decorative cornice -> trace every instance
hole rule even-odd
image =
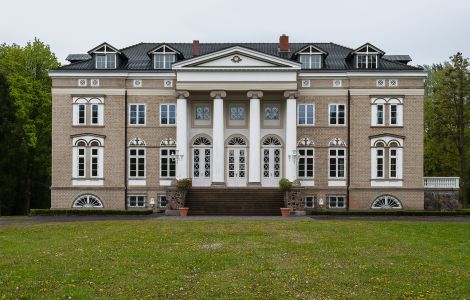
[[[299,92],[297,91],[285,91],[284,93],[284,97],[288,98],[289,99],[297,99],[299,96]]]
[[[263,92],[261,91],[248,91],[247,93],[247,97],[250,99],[261,99],[263,96]]]
[[[221,90],[219,91],[211,91],[210,93],[210,97],[213,98],[218,99],[225,98],[227,94],[225,91]]]
[[[175,91],[175,93],[174,94],[177,99],[185,99],[189,97],[189,92],[187,91]]]

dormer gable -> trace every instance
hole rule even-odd
[[[327,52],[316,46],[311,44],[302,48],[293,55],[293,59],[295,59],[301,63],[303,69],[319,69],[323,68],[325,58],[328,54]]]
[[[87,52],[92,56],[94,60],[95,69],[116,69],[120,62],[122,58],[122,53],[116,48],[112,46],[105,42]]]
[[[352,51],[348,56],[348,58],[353,60],[354,68],[361,69],[379,69],[379,58],[383,56],[385,52],[376,47],[369,43],[367,43]]]
[[[173,63],[179,60],[184,58],[181,52],[170,46],[166,44],[161,44],[151,50],[147,54],[152,58],[152,64],[154,69],[171,69]]]

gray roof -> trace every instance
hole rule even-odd
[[[384,55],[383,58],[387,60],[399,62],[402,62],[407,63],[412,61],[411,57],[408,55]]]
[[[69,54],[66,59],[66,60],[70,62],[77,61],[82,61],[87,60],[92,58],[91,55],[87,54]]]
[[[277,57],[288,58],[292,60],[296,60],[295,53],[308,45],[312,45],[323,50],[329,54],[325,58],[324,64],[322,69],[302,70],[309,72],[316,72],[350,70],[355,70],[353,61],[347,57],[354,49],[349,48],[333,43],[289,43],[290,52],[286,55],[278,51],[278,43],[200,43],[200,56],[235,46],[240,46]],[[118,63],[117,70],[133,70],[137,71],[151,70],[155,72],[164,72],[168,70],[154,70],[152,64],[151,58],[147,53],[157,47],[164,44],[169,46],[178,51],[183,55],[177,59],[180,61],[192,58],[192,43],[162,43],[141,43],[121,49],[122,57]],[[422,70],[416,67],[409,66],[404,63],[390,59],[385,59],[385,55],[383,58],[379,58],[379,66],[378,70],[366,70],[369,71],[392,70]],[[62,70],[94,70],[94,64],[90,56],[88,59],[72,63],[61,67]],[[367,71],[362,69],[360,71]]]

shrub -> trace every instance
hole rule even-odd
[[[187,178],[183,179],[177,180],[176,185],[177,189],[181,191],[187,191],[191,188],[192,184],[192,180],[190,178]]]
[[[292,188],[292,182],[285,178],[281,178],[283,179],[280,179],[279,184],[280,190],[284,192],[290,191]]]
[[[53,209],[31,209],[30,216],[48,216],[71,215],[149,215],[153,213],[153,210],[148,209],[134,210],[112,210],[90,209],[61,209],[57,210]]]

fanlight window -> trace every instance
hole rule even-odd
[[[400,209],[403,207],[402,206],[399,200],[392,196],[388,195],[384,195],[377,198],[373,203],[371,208],[374,209]]]
[[[96,196],[90,195],[82,195],[75,200],[72,206],[74,208],[103,208],[103,205],[101,201]]]
[[[281,145],[281,142],[275,137],[268,137],[263,141],[263,145],[267,146],[270,145]]]
[[[209,139],[205,137],[198,137],[198,139],[197,137],[193,143],[194,146],[205,145],[211,145],[211,143]]]
[[[244,146],[246,145],[246,141],[243,138],[239,137],[233,137],[233,138],[229,140],[228,145],[237,145]]]

